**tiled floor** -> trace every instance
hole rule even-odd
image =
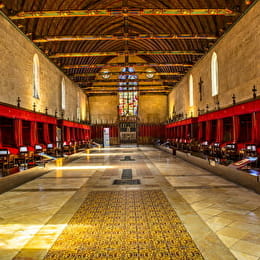
[[[82,153],[80,158],[64,166],[55,167],[48,173],[43,176],[0,195],[0,260],[14,259],[18,260],[33,259],[43,259],[50,250],[56,240],[58,241],[69,222],[86,199],[93,194],[108,194],[112,192],[139,192],[148,191],[148,195],[154,192],[162,192],[183,223],[202,255],[205,259],[219,260],[236,259],[260,260],[260,196],[248,190],[214,175],[207,171],[190,164],[180,159],[151,147],[127,147],[121,148],[96,149],[90,153]],[[115,179],[121,179],[122,169],[132,169],[133,179],[140,179],[142,185],[111,185]],[[125,256],[120,259],[156,259],[156,254],[142,254],[138,250],[136,255]],[[184,256],[177,258],[166,254],[159,259],[197,259]],[[99,255],[98,259],[115,259],[111,257]],[[121,160],[130,155],[135,161]],[[149,223],[143,217],[144,227]],[[101,252],[103,249],[98,247],[94,250]],[[93,259],[87,256],[83,259]],[[157,248],[153,248],[154,253]]]

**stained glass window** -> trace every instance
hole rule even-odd
[[[122,69],[122,73],[123,74],[119,75],[119,79],[122,80],[119,84],[119,115],[122,116],[136,116],[137,114],[138,102],[138,95],[137,88],[138,82],[133,81],[138,78],[136,74],[134,74],[135,70],[131,67],[125,67]],[[130,81],[128,83],[128,80],[132,80]]]

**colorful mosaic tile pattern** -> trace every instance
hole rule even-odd
[[[144,191],[95,191],[91,192],[74,215],[67,226],[44,258],[45,260],[82,259],[170,259],[197,260],[204,259],[184,226],[162,191],[158,190],[148,190]]]

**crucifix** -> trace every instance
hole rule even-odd
[[[252,90],[253,94],[253,97],[255,100],[257,95],[256,94],[257,90],[255,85],[254,85]]]
[[[20,107],[20,104],[21,100],[19,96],[17,99],[17,107]]]
[[[202,90],[204,81],[203,81],[201,77],[200,76],[199,87],[199,93],[200,101],[202,101]]]

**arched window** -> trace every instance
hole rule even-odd
[[[189,80],[189,105],[192,106],[194,105],[194,97],[193,82],[193,77],[194,76],[190,75]]]
[[[214,96],[218,95],[218,65],[217,54],[214,52],[212,56],[211,63],[211,75],[212,91],[212,96]]]
[[[40,96],[39,94],[40,84],[40,78],[39,63],[39,59],[37,54],[35,54],[33,58],[33,96],[34,98],[38,98],[39,100]]]
[[[80,97],[80,93],[78,90],[77,95],[77,110],[76,114],[77,112],[76,118],[77,116],[77,121],[80,121],[81,119],[81,115],[80,110],[81,112],[80,108],[81,106]]]
[[[62,109],[64,110],[66,106],[66,91],[65,80],[66,79],[62,78],[61,87],[61,109]]]

